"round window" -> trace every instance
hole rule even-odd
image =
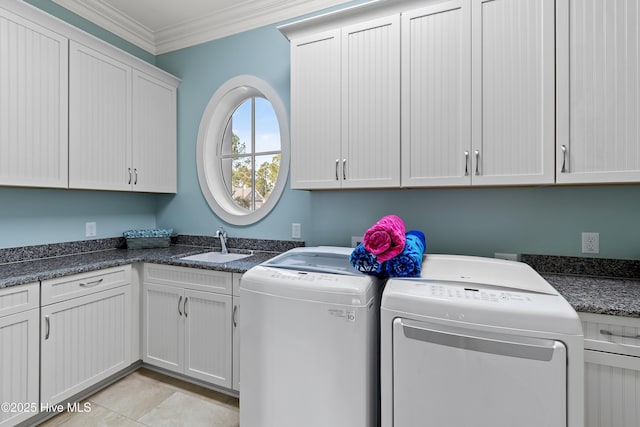
[[[234,225],[246,225],[254,223],[265,217],[275,206],[284,189],[288,173],[289,157],[289,134],[285,108],[277,93],[264,81],[252,76],[239,76],[228,81],[219,88],[212,97],[203,115],[198,134],[197,149],[198,178],[202,192],[212,210],[223,220]]]

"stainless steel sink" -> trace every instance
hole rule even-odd
[[[233,253],[223,254],[220,252],[208,252],[180,258],[182,260],[199,261],[203,262],[216,263],[224,263],[228,262],[235,261],[251,256],[251,254],[243,254]]]

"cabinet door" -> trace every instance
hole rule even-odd
[[[133,170],[131,170],[131,67],[94,50],[72,41],[70,45],[69,128],[69,187],[106,190],[129,190],[133,181]]]
[[[36,405],[35,409],[36,413],[40,409],[39,400],[39,309],[33,309],[27,311],[0,318],[0,379],[0,402],[30,405]],[[22,412],[0,411],[0,426],[12,426],[35,415],[34,408],[30,407],[28,412]]]
[[[0,185],[67,188],[68,150],[68,43],[67,39],[8,12],[0,8]]]
[[[176,88],[144,73],[133,70],[133,117],[132,121],[133,131],[133,191],[175,193],[177,172],[176,141]]]
[[[400,18],[398,14],[388,17],[346,27],[342,29],[342,166],[342,188],[397,187],[400,183]]]
[[[589,350],[585,350],[585,427],[624,427],[640,425],[640,358]]]
[[[555,90],[554,0],[473,0],[472,27],[473,106],[472,111],[472,183],[480,185],[537,184],[554,182]]]
[[[567,183],[640,182],[640,29],[640,6],[637,0],[608,1],[604,0],[558,0],[557,44],[558,77],[558,96],[556,164],[557,182]]]
[[[340,148],[341,144],[340,51],[340,29],[311,37],[303,38],[291,41],[291,188],[299,189],[339,188],[342,178],[340,169],[341,161]]]
[[[238,392],[240,389],[240,330],[239,326],[240,318],[240,296],[233,296],[232,326],[233,326],[232,332],[233,340],[233,348],[232,352],[233,358],[232,388]]]
[[[445,2],[422,9],[402,14],[402,186],[424,186],[469,185],[471,181],[470,171],[471,125],[471,9],[470,0],[456,0]]]
[[[182,288],[144,283],[143,288],[143,361],[150,364],[181,373],[184,365],[183,360],[184,331],[183,312],[184,297]]]
[[[185,355],[184,374],[214,384],[230,388],[232,387],[232,327],[231,323],[232,307],[232,296],[196,291],[186,289],[185,294],[184,310],[185,338]]]
[[[46,306],[41,308],[41,399],[43,404],[56,404],[119,371],[129,366],[131,349],[131,285],[108,290]]]

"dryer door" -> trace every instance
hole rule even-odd
[[[393,326],[393,391],[394,427],[437,426],[457,427],[480,426],[505,427],[551,427],[566,426],[566,375],[567,351],[563,343],[558,341],[491,333],[395,318]]]

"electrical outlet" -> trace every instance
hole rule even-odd
[[[88,237],[95,237],[97,233],[96,224],[95,222],[89,222],[85,223],[85,236]]]
[[[355,248],[356,247],[363,241],[363,236],[352,236],[351,239],[351,247]]]
[[[301,238],[301,224],[297,223],[292,223],[291,226],[292,226],[291,231],[291,237],[294,238],[298,239]]]
[[[599,253],[599,232],[582,232],[582,253],[590,253],[595,254]]]

